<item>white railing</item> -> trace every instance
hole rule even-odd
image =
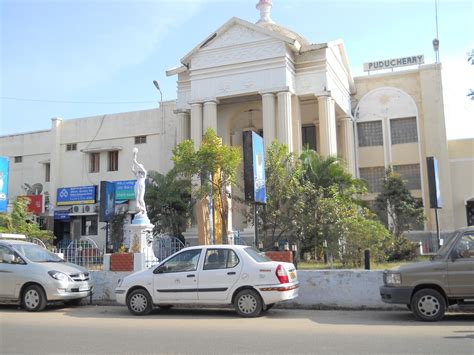
[[[103,252],[92,239],[86,237],[79,240],[75,240],[70,242],[67,247],[57,248],[56,252],[63,255],[61,256],[68,262],[76,264],[85,268],[89,270],[101,270],[103,265]]]

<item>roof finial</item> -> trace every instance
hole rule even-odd
[[[256,23],[258,24],[263,22],[270,23],[274,23],[270,17],[270,14],[272,6],[272,0],[260,0],[256,7],[259,11],[260,9],[260,20]]]

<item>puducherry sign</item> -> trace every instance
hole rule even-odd
[[[416,65],[424,64],[424,55],[417,55],[415,56],[405,57],[393,59],[388,59],[371,62],[362,64],[365,72],[370,71],[388,69],[405,66]]]

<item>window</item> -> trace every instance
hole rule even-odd
[[[302,129],[302,144],[303,148],[307,148],[316,151],[316,129],[314,125],[309,125],[311,126],[303,126]]]
[[[239,262],[238,258],[234,251],[229,249],[208,249],[206,253],[203,269],[206,270],[220,269],[231,268],[235,267]]]
[[[98,229],[98,216],[96,215],[92,215],[90,216],[82,216],[82,218],[81,235],[84,236],[97,235]]]
[[[474,234],[469,233],[462,236],[455,248],[457,255],[458,258],[467,259],[474,259]]]
[[[148,137],[144,136],[136,136],[135,139],[135,144],[145,144],[146,142],[146,138]]]
[[[14,162],[17,163],[22,163],[22,156],[15,156],[14,158]]]
[[[258,250],[252,247],[248,247],[243,250],[252,258],[252,259],[259,263],[261,263],[271,261],[271,260]]]
[[[416,117],[409,117],[411,118],[393,119],[390,120],[391,138],[391,142],[394,146],[394,144],[399,144],[417,142],[418,140],[417,132]]]
[[[118,171],[118,151],[109,151],[108,154],[108,171]]]
[[[50,182],[50,163],[46,163],[45,166],[45,182]]]
[[[66,144],[66,151],[76,151],[77,149],[77,145],[76,143],[72,143],[70,144]]]
[[[360,178],[361,179],[367,182],[368,187],[368,191],[372,193],[375,192],[382,192],[382,184],[384,180],[385,174],[385,167],[371,167],[369,168],[359,168]]]
[[[194,249],[190,250],[184,251],[178,254],[159,266],[155,271],[155,273],[167,273],[180,272],[193,271],[197,270],[197,267],[202,249]]]
[[[91,153],[90,156],[90,165],[89,172],[91,173],[95,173],[100,171],[100,153]]]
[[[417,190],[421,189],[421,185],[420,168],[419,164],[409,164],[407,165],[399,165],[393,166],[394,172],[398,173],[404,181],[408,189],[413,190]]]
[[[362,122],[357,124],[357,128],[358,138],[359,147],[374,146],[379,146],[383,145],[383,140],[382,121],[373,121],[371,122]]]

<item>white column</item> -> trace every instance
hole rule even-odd
[[[278,100],[278,120],[277,131],[278,141],[283,144],[287,145],[289,152],[293,152],[293,140],[292,125],[291,92],[280,92],[277,94]]]
[[[203,134],[205,133],[208,128],[212,128],[217,134],[217,102],[215,101],[207,101],[204,104],[203,112],[204,110],[203,119]]]
[[[203,133],[202,128],[202,115],[203,117],[202,108],[202,103],[191,103],[191,111],[190,132],[190,136],[194,143],[195,149],[199,149],[201,145],[202,137]]]
[[[54,209],[56,206],[57,190],[60,186],[61,181],[60,176],[60,144],[61,128],[62,118],[52,118],[51,136],[50,139],[51,146],[50,165],[49,202],[50,206],[54,207],[49,209],[49,214],[50,216],[54,215]]]
[[[336,129],[335,106],[334,100],[329,96],[319,96],[318,99],[319,121],[319,129],[320,151],[320,155],[324,157],[333,156],[337,156],[337,140]]]
[[[190,138],[189,133],[189,114],[186,112],[180,112],[177,114],[176,135],[176,144],[178,144],[185,140],[186,140]]]
[[[262,106],[263,126],[264,144],[266,150],[276,138],[275,119],[275,95],[272,93],[263,93],[262,96]]]
[[[347,170],[354,176],[356,176],[355,167],[355,158],[354,135],[354,131],[353,122],[350,117],[345,117],[341,119],[341,127],[342,133],[341,131],[342,143],[342,156],[346,166]]]
[[[302,134],[301,115],[301,111],[300,100],[298,96],[294,95],[292,98],[292,102],[293,132],[293,149],[295,153],[299,155],[302,149]]]

